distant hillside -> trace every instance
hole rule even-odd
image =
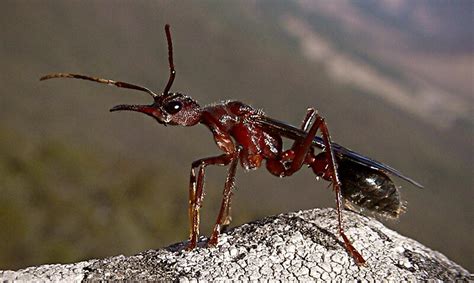
[[[308,59],[323,66],[332,79],[351,86],[380,98],[392,105],[437,126],[444,127],[452,127],[456,123],[468,123],[473,127],[474,121],[470,113],[474,100],[472,82],[474,59],[474,44],[472,31],[469,27],[473,25],[472,11],[474,7],[472,1],[458,1],[454,3],[426,1],[362,1],[355,2],[337,1],[333,2],[321,1],[297,1],[287,5],[287,9],[275,9],[272,2],[263,5],[262,11],[272,11],[267,15],[298,41],[302,52]]]

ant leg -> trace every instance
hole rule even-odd
[[[331,146],[331,142],[329,132],[326,123],[322,120],[320,127],[324,144],[325,144],[325,151],[327,155],[326,162],[329,167],[329,171],[334,190],[336,194],[336,205],[338,216],[338,227],[339,233],[343,239],[345,247],[348,252],[354,259],[357,265],[361,266],[366,264],[365,260],[362,256],[353,246],[348,238],[344,233],[342,217],[342,211],[341,207],[342,199],[340,184],[335,161],[334,154]],[[317,119],[321,119],[319,115],[317,115]]]
[[[315,113],[316,118],[313,124],[304,139],[297,141],[293,144],[292,149],[285,152],[277,159],[267,161],[267,168],[274,174],[281,177],[288,176],[299,170],[304,163],[309,164],[313,169],[318,160],[314,156],[311,151],[312,142],[316,135],[318,129],[321,130],[323,141],[325,145],[326,158],[325,159],[325,165],[329,174],[328,179],[332,182],[334,190],[336,194],[336,203],[338,215],[338,229],[340,234],[344,241],[345,247],[348,252],[354,259],[358,265],[364,265],[365,261],[361,254],[355,249],[348,238],[345,234],[343,228],[341,205],[342,200],[339,177],[338,176],[334,154],[332,149],[330,137],[328,129],[323,117]],[[308,110],[308,113],[303,123],[304,128],[308,122],[309,118],[312,114]],[[283,162],[290,163],[290,166],[285,166]]]
[[[220,232],[221,233],[227,230],[228,227],[232,221],[231,210],[231,200],[232,202],[231,196],[233,195],[233,191],[235,182],[235,172],[236,168],[235,168],[232,176],[233,178],[232,184],[228,186],[230,186],[230,194],[228,198],[227,204],[225,208],[224,214],[222,218],[223,219],[221,225],[219,233]],[[235,161],[236,166],[237,168],[238,160]],[[230,177],[230,173],[229,172],[228,177],[229,178]]]
[[[307,112],[305,118],[303,120],[301,127],[302,130],[306,132],[307,131],[310,124],[310,123],[314,117],[316,113],[314,108],[307,108]]]
[[[205,171],[205,167],[209,165],[228,165],[232,159],[233,155],[228,154],[224,154],[219,156],[200,159],[192,163],[192,166],[190,175],[189,198],[189,206],[188,210],[190,223],[190,234],[189,239],[188,250],[192,249],[196,247],[199,233],[199,224],[200,222],[199,211],[202,205],[203,195],[203,190]],[[196,169],[199,168],[198,174],[196,177]]]
[[[234,187],[236,170],[238,163],[239,158],[238,157],[240,150],[237,150],[234,154],[233,158],[230,164],[227,177],[225,184],[223,193],[223,197],[220,210],[208,244],[209,246],[213,246],[217,245],[219,235],[223,226],[229,225],[231,221],[230,210],[232,191]]]
[[[354,247],[351,242],[345,234],[343,229],[342,212],[341,205],[342,201],[342,197],[341,192],[339,187],[338,185],[336,190],[335,188],[336,194],[336,205],[338,217],[338,227],[339,233],[343,239],[345,246],[346,249],[349,253],[354,259],[357,265],[361,266],[365,266],[366,265],[366,261],[365,260],[362,256]]]
[[[290,176],[301,168],[304,163],[308,161],[308,155],[312,150],[312,143],[320,126],[323,121],[322,117],[315,113],[314,109],[308,107],[307,113],[303,121],[301,128],[305,130],[309,125],[313,117],[316,115],[317,117],[304,139],[295,141],[291,148],[281,153],[280,156],[274,159],[267,159],[266,168],[273,174],[280,177]]]
[[[226,208],[224,215],[223,220],[221,227],[220,232],[221,233],[225,232],[232,221],[231,210],[231,198],[229,198],[227,207]]]
[[[303,140],[297,141],[293,144],[292,148],[294,155],[291,161],[289,168],[285,170],[285,175],[290,175],[299,170],[302,166],[306,160],[308,155],[312,148],[312,143],[315,137],[318,130],[324,122],[323,118],[316,113],[316,118],[307,134]],[[309,110],[305,120],[309,120],[308,117],[313,116]]]

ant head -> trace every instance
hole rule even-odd
[[[154,103],[150,105],[119,105],[114,107],[109,111],[117,111],[124,110],[141,112],[154,118],[160,123],[166,125],[168,124],[173,125],[192,126],[199,122],[201,117],[201,113],[199,104],[191,98],[179,93],[170,93],[169,91],[177,74],[174,68],[172,43],[169,24],[165,25],[165,29],[168,45],[168,55],[170,74],[169,79],[161,95],[158,95],[151,91],[145,89],[154,99]]]
[[[155,97],[155,102],[150,105],[118,105],[112,108],[110,111],[119,111],[123,110],[141,112],[156,119],[161,124],[168,125],[166,124],[174,125],[191,126],[197,124],[201,118],[201,109],[198,103],[190,97],[180,93],[167,93],[169,94]]]
[[[169,92],[175,78],[176,72],[174,68],[172,43],[170,29],[168,23],[165,27],[165,31],[168,44],[168,57],[170,73],[168,81],[161,95],[155,93],[147,88],[129,83],[77,74],[67,73],[59,73],[51,74],[41,77],[40,80],[46,80],[54,78],[68,78],[81,79],[116,86],[122,88],[126,88],[145,92],[153,97],[154,103],[150,105],[117,105],[109,111],[119,111],[124,110],[140,112],[155,118],[160,123],[166,125],[168,124],[173,125],[192,126],[199,122],[201,118],[201,109],[198,103],[191,98],[182,94]]]

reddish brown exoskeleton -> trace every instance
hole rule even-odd
[[[344,232],[342,222],[342,197],[361,208],[396,218],[401,213],[402,205],[398,190],[386,173],[397,176],[417,186],[422,186],[393,168],[354,152],[331,141],[328,129],[323,117],[317,114],[313,108],[308,109],[300,129],[265,116],[263,112],[238,101],[230,101],[205,107],[201,107],[195,100],[183,94],[169,92],[176,75],[173,60],[173,51],[169,24],[165,28],[168,45],[168,55],[170,74],[167,84],[160,95],[144,87],[128,83],[69,73],[57,73],[44,76],[41,80],[56,78],[69,78],[82,79],[142,91],[151,95],[155,102],[149,105],[117,105],[109,111],[120,111],[124,110],[140,112],[153,117],[159,124],[170,125],[193,126],[200,123],[208,127],[211,131],[218,147],[223,151],[222,155],[200,159],[193,162],[191,168],[189,191],[190,238],[188,248],[193,250],[197,245],[199,232],[200,210],[203,199],[203,192],[205,169],[208,165],[229,166],[220,209],[215,226],[208,242],[209,245],[216,245],[222,228],[231,222],[230,212],[232,192],[238,161],[245,170],[253,170],[259,168],[264,160],[268,171],[279,177],[287,177],[300,170],[303,165],[310,167],[316,175],[330,182],[336,195],[336,204],[338,216],[338,231],[342,238],[346,249],[358,265],[364,265],[365,261],[361,254],[355,249]],[[290,149],[282,150],[282,137],[295,140]],[[314,149],[322,149],[317,155]],[[321,137],[316,136],[319,129]]]

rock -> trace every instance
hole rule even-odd
[[[367,261],[367,267],[358,267],[345,250],[341,240],[337,233],[337,217],[335,209],[314,209],[269,217],[234,228],[221,235],[218,247],[206,248],[204,238],[200,239],[200,248],[190,251],[185,250],[185,242],[176,244],[157,250],[149,250],[133,256],[119,256],[64,265],[57,264],[32,267],[16,271],[0,271],[0,280],[22,280],[26,281],[39,280],[58,281],[105,280],[176,280],[180,281],[230,279],[250,280],[269,279],[292,280],[351,280],[355,279],[376,280],[417,280],[436,279],[447,281],[458,279],[472,280],[470,273],[438,252],[432,250],[411,239],[404,237],[382,225],[378,220],[347,211],[344,214],[345,229],[348,236]]]

